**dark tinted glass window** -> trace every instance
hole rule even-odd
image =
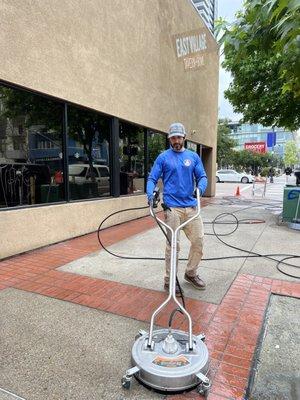
[[[0,208],[7,207],[55,202],[64,200],[64,195],[62,171],[62,122],[63,108],[62,104],[53,100],[21,90],[0,86]]]
[[[70,199],[73,200],[102,197],[110,195],[110,181],[109,158],[110,119],[96,112],[89,110],[73,106],[68,106],[68,135],[69,181]]]
[[[120,195],[129,194],[144,193],[144,137],[145,133],[144,129],[127,123],[121,122],[120,125],[120,140],[119,144],[120,164]]]
[[[158,155],[166,149],[166,136],[163,134],[152,131],[149,131],[148,138],[148,146],[149,160],[148,171],[149,173]]]
[[[197,144],[193,142],[189,141],[187,141],[186,148],[197,153]]]

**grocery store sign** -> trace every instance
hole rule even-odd
[[[247,150],[254,152],[261,153],[266,153],[266,143],[264,142],[249,142],[244,144],[244,149]]]
[[[187,32],[181,34],[173,35],[173,41],[176,54],[178,60],[183,61],[184,67],[185,70],[198,69],[205,65],[206,58],[208,51],[209,51],[217,47],[216,44],[207,30],[203,28],[204,29],[195,30]]]

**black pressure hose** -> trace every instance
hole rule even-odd
[[[144,257],[121,256],[112,252],[106,248],[101,239],[100,234],[101,228],[105,221],[106,221],[113,216],[120,213],[124,212],[140,210],[149,208],[149,206],[145,206],[141,207],[138,207],[125,209],[117,211],[107,216],[100,224],[97,231],[97,235],[99,243],[105,251],[114,256],[123,259],[147,260],[164,260],[164,258]],[[183,296],[183,291],[180,285],[177,274],[176,275],[176,282],[178,286],[180,293],[180,299],[181,297],[183,307],[186,308],[185,303],[184,294]],[[171,246],[170,240],[166,233],[164,229],[158,220],[156,216],[156,213],[153,211],[154,218],[159,227],[168,241]],[[175,309],[171,314],[169,322],[169,328],[171,325],[172,319],[176,311],[183,312],[179,309]]]
[[[120,213],[131,211],[142,210],[148,208],[146,209],[150,208],[148,206],[144,206],[142,207],[130,208],[117,211],[108,215],[100,224],[97,230],[97,235],[99,243],[105,251],[112,255],[112,256],[123,259],[140,259],[138,260],[145,259],[154,259],[151,257],[137,257],[125,256],[121,256],[112,252],[106,248],[101,239],[100,234],[102,226],[108,219]]]
[[[296,264],[286,263],[285,260],[292,259],[299,259],[300,257],[299,255],[287,254],[275,254],[277,253],[269,254],[262,254],[252,251],[248,250],[229,244],[220,238],[221,235],[217,234],[215,230],[215,224],[219,219],[227,216],[231,216],[235,218],[236,222],[236,229],[229,233],[230,234],[236,231],[239,224],[239,221],[236,216],[232,213],[223,213],[216,216],[214,220],[212,221],[212,225],[213,233],[220,242],[229,247],[236,250],[246,252],[248,256],[241,256],[244,257],[260,257],[268,259],[276,262],[276,269],[283,274],[287,276],[292,277],[296,279],[300,279],[300,277],[296,275],[290,274],[284,271],[280,267],[280,265],[284,265],[289,266],[295,268],[300,268],[300,266],[294,265]],[[278,260],[273,257],[283,257],[279,262]]]
[[[220,260],[238,258],[263,257],[275,261],[277,270],[287,276],[300,279],[300,277],[287,273],[280,268],[280,265],[290,266],[295,268],[299,268],[298,266],[285,262],[285,260],[299,258],[300,256],[288,254],[261,254],[234,246],[227,243],[220,236],[227,236],[233,234],[241,224],[254,224],[265,223],[265,221],[261,219],[238,219],[234,213],[226,213],[222,213],[216,216],[212,222],[205,222],[205,224],[212,224],[213,233],[204,233],[207,235],[213,235],[223,244],[233,249],[247,253],[247,255],[237,256],[233,256],[217,257],[202,259],[204,261]],[[107,216],[100,224],[97,231],[98,240],[103,249],[113,256],[123,259],[148,260],[164,260],[164,258],[150,257],[143,257],[121,256],[112,252],[106,248],[101,239],[100,234],[102,226],[108,219],[117,214],[124,212],[140,210],[148,208],[148,206],[130,208],[117,211]],[[222,234],[217,234],[215,227],[218,224],[235,225],[232,231]],[[173,319],[176,312],[183,314],[180,308],[175,308],[170,315],[168,323],[169,328],[171,328]],[[176,273],[176,282],[179,289],[182,302],[182,306],[186,309],[185,301],[182,289]],[[171,246],[170,240],[161,224],[157,218],[153,209],[154,218],[159,227]],[[236,212],[251,208],[257,207],[264,204],[260,203],[256,204],[237,211]],[[221,221],[226,217],[233,217],[234,221]],[[279,261],[273,257],[284,257]],[[179,260],[188,260],[185,258],[179,258]]]
[[[269,259],[276,262],[276,267],[278,271],[285,275],[296,279],[300,279],[299,276],[287,273],[280,267],[284,265],[295,268],[299,268],[299,266],[285,262],[285,260],[292,259],[298,259],[300,256],[292,254],[278,254],[274,253],[268,254],[262,254],[231,245],[223,240],[221,236],[229,236],[235,232],[241,224],[254,224],[263,223],[266,221],[259,219],[238,219],[234,214],[238,212],[248,209],[266,205],[271,206],[271,204],[265,204],[255,201],[254,205],[235,211],[235,213],[223,213],[216,216],[212,222],[204,222],[204,224],[212,224],[213,233],[205,233],[205,235],[212,235],[214,236],[225,245],[236,250],[246,253],[248,255],[241,255],[217,257],[203,258],[202,261],[211,261],[228,259],[251,258],[261,257]],[[125,212],[145,209],[149,209],[147,205],[142,207],[129,208],[117,211],[107,216],[100,224],[97,231],[98,240],[103,249],[113,256],[123,259],[142,260],[164,260],[164,258],[154,257],[144,257],[122,256],[114,253],[106,248],[101,239],[100,234],[103,225],[108,219],[117,214]],[[234,229],[230,232],[222,234],[217,234],[215,227],[219,224],[233,224],[235,225]],[[227,216],[232,216],[235,222],[229,221],[219,221]],[[167,239],[167,235],[157,219],[155,220]],[[186,261],[186,258],[179,258],[180,261]],[[278,261],[275,257],[284,257]],[[181,290],[179,283],[177,278],[178,285]],[[237,204],[236,200],[233,204]]]

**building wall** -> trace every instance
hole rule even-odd
[[[91,201],[87,202],[78,202],[22,209],[18,209],[0,212],[0,236],[1,240],[0,255],[0,259],[16,254],[47,245],[51,243],[56,243],[70,238],[88,233],[93,232],[97,229],[103,219],[117,210],[128,208],[146,206],[146,201],[145,196],[135,196],[133,197],[123,197],[115,199]],[[103,228],[126,221],[148,214],[148,210],[121,213],[108,220],[103,227]]]
[[[197,134],[196,140],[208,146],[214,146],[217,110],[218,56],[216,45],[212,37],[210,42],[211,51],[206,54],[205,65],[200,70],[184,71],[183,65],[176,57],[173,40],[173,35],[198,29],[204,26],[190,2],[179,0],[127,0],[125,6],[123,0],[95,0],[83,3],[78,0],[63,2],[55,0],[48,2],[34,2],[27,0],[2,0],[0,41],[1,65],[1,79],[5,80],[112,115],[161,131],[166,131],[170,123],[178,120],[185,124],[189,132],[195,130]],[[212,36],[207,29],[207,37]]]
[[[45,94],[93,109],[156,130],[166,132],[170,123],[176,121],[184,123],[188,132],[188,139],[211,148],[208,175],[211,181],[206,195],[214,195],[215,155],[217,122],[218,48],[212,35],[204,25],[190,1],[176,0],[127,0],[125,5],[122,0],[94,0],[83,2],[77,0],[42,2],[33,2],[29,0],[1,0],[0,55],[0,79]],[[5,243],[0,255],[2,257],[89,232],[97,227],[100,218],[113,209],[121,209],[125,203],[138,206],[146,200],[143,195],[132,197],[128,201],[121,198],[15,210],[1,211],[1,243]],[[207,49],[202,55],[203,66],[189,70],[184,68],[183,59],[176,56],[175,36],[195,31],[201,29],[206,33]]]

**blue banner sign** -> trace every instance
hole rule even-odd
[[[268,133],[267,134],[267,147],[271,148],[272,147],[276,145],[276,132],[270,132]]]

